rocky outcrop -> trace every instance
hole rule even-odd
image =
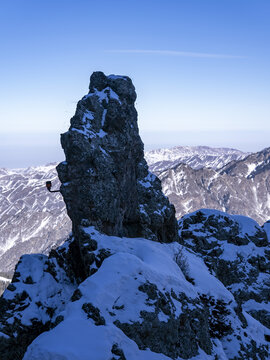
[[[270,329],[270,306],[269,302],[270,296],[270,246],[267,233],[264,227],[260,227],[254,220],[243,216],[234,216],[219,211],[202,209],[191,214],[184,216],[179,222],[179,231],[181,242],[195,252],[201,254],[210,271],[232,292],[239,305],[246,311],[263,324]]]
[[[91,77],[88,95],[84,96],[78,103],[75,115],[71,120],[69,131],[61,135],[61,141],[67,160],[58,165],[57,170],[62,183],[61,190],[67,207],[67,211],[73,223],[73,230],[76,237],[81,238],[78,229],[81,225],[93,225],[101,231],[109,235],[136,237],[142,237],[161,242],[170,242],[178,239],[174,208],[163,194],[159,179],[148,171],[148,167],[144,159],[143,144],[139,135],[137,120],[137,114],[134,104],[136,97],[135,89],[129,77],[121,76],[106,76],[101,72],[94,72]]]

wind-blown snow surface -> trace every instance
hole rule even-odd
[[[230,359],[239,355],[241,342],[247,345],[254,339],[258,345],[267,347],[269,343],[265,342],[265,334],[270,334],[270,330],[265,327],[243,311],[248,325],[244,328],[234,309],[237,305],[231,292],[229,292],[219,280],[210,274],[202,259],[192,251],[177,243],[163,244],[140,238],[121,238],[100,234],[93,227],[85,228],[85,232],[98,242],[98,249],[106,249],[111,255],[105,259],[98,271],[80,284],[77,291],[80,295],[68,302],[64,309],[60,307],[56,310],[54,317],[61,315],[65,319],[52,330],[45,332],[35,339],[28,349],[23,360],[87,360],[91,359],[100,360],[111,359],[113,346],[121,349],[128,360],[163,360],[172,358],[147,349],[139,349],[135,342],[128,337],[119,329],[119,323],[128,324],[143,323],[142,312],[152,313],[156,312],[155,301],[139,288],[146,284],[155,284],[160,293],[167,294],[184,294],[187,300],[185,306],[177,297],[171,297],[172,302],[169,306],[175,318],[181,315],[188,306],[190,312],[196,308],[203,311],[197,301],[203,294],[214,301],[223,300],[229,313],[223,320],[229,324],[232,330],[222,337],[211,338],[212,348],[211,354],[206,354],[199,345],[197,355],[191,359]],[[26,289],[39,286],[43,291],[40,295],[31,293],[36,302],[40,296],[41,302],[47,299],[43,289],[50,287],[50,292],[56,294],[58,285],[50,280],[49,273],[47,278],[41,279],[39,284],[32,285],[20,284]],[[188,281],[175,260],[178,253],[187,261],[189,275],[193,282]],[[20,317],[25,324],[31,316],[37,316],[34,303],[30,311]],[[169,316],[159,309],[158,316],[159,321],[165,323],[169,320]],[[36,258],[32,256],[22,262],[20,267],[25,267],[29,260],[35,263]],[[35,266],[28,266],[28,275],[35,276]],[[5,291],[4,298],[15,296],[9,291]]]

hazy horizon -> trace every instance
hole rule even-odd
[[[153,131],[145,131],[139,132],[144,143],[145,151],[148,151],[161,148],[171,148],[175,146],[206,146],[218,148],[231,148],[246,152],[256,152],[270,146],[269,140],[270,136],[270,131],[231,131],[226,131],[169,131],[165,132]],[[60,162],[65,160],[65,156],[60,143],[60,134],[54,133],[13,133],[0,134],[0,153],[7,155],[0,158],[0,168],[23,168],[33,166],[45,165],[51,163]]]

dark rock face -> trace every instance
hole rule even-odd
[[[90,78],[89,94],[83,97],[78,103],[75,115],[71,120],[71,125],[68,132],[62,134],[61,141],[66,157],[66,161],[59,164],[57,169],[61,183],[61,192],[66,203],[68,214],[72,220],[75,237],[80,238],[78,229],[80,225],[93,225],[99,230],[109,235],[133,237],[142,237],[161,242],[171,242],[178,239],[174,208],[163,194],[159,179],[148,171],[148,167],[144,158],[143,144],[139,135],[137,120],[137,114],[134,104],[136,97],[135,89],[129,77],[111,75],[106,77],[102,72],[94,72]]]

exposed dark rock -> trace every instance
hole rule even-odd
[[[76,113],[72,119],[69,131],[61,135],[61,141],[66,157],[66,161],[59,164],[57,168],[60,180],[62,182],[61,191],[67,206],[67,211],[73,223],[73,231],[76,239],[81,239],[80,226],[93,225],[99,230],[110,235],[134,237],[143,237],[157,241],[168,242],[178,240],[177,227],[174,208],[162,193],[159,179],[148,171],[148,167],[144,158],[143,144],[139,135],[137,121],[137,113],[134,106],[136,96],[135,89],[129,77],[121,76],[106,76],[101,72],[94,72],[90,78],[89,94],[83,97],[78,103]]]
[[[231,360],[240,360],[253,359],[268,360],[269,358],[269,349],[264,346],[257,346],[256,341],[252,339],[249,344],[245,344],[247,345],[240,344],[240,350],[237,357],[232,358]]]
[[[93,319],[95,323],[95,325],[99,326],[100,325],[105,325],[105,321],[104,317],[100,315],[100,310],[92,305],[91,303],[84,303],[82,307],[83,311],[87,314],[87,317]]]
[[[127,360],[122,349],[119,348],[118,344],[113,344],[111,351],[112,353],[113,354],[117,356],[117,358],[114,357],[110,360]]]
[[[71,298],[72,303],[73,302],[76,301],[80,299],[82,295],[80,289],[76,289],[73,294]]]
[[[40,334],[53,328],[63,320],[63,316],[57,316],[56,312],[59,308],[63,308],[66,301],[65,296],[61,297],[64,286],[69,290],[70,285],[73,280],[64,275],[63,270],[57,263],[56,258],[44,256],[46,255],[36,254],[34,255],[26,255],[21,258],[17,265],[13,279],[16,285],[11,283],[6,291],[0,299],[0,320],[1,331],[8,337],[0,337],[0,342],[1,360],[18,360],[22,359],[28,345]],[[55,292],[53,289],[52,295],[48,298],[43,299],[39,297],[40,285],[45,277],[50,277],[51,285],[56,286]],[[34,281],[36,276],[35,272],[31,267],[34,263],[36,267],[40,266],[39,271],[38,280]],[[25,320],[23,315],[25,310],[32,314],[32,318],[29,319],[29,314]],[[54,297],[62,299],[57,305],[58,309],[55,306],[56,303]],[[60,281],[64,282],[59,286]],[[50,289],[45,290],[50,292]],[[10,293],[14,296],[9,296]]]
[[[209,314],[208,320],[210,329],[209,331],[212,338],[217,338],[221,339],[222,337],[232,333],[232,329],[231,324],[227,317],[230,313],[226,306],[227,304],[222,300],[213,298],[213,297],[202,294],[200,298],[205,306],[208,308]]]
[[[5,329],[5,333],[9,335],[9,338],[0,337],[1,360],[21,360],[29,344],[38,336],[45,331],[48,331],[50,328],[50,322],[43,323],[34,319],[31,320],[31,325],[25,326],[17,319],[13,324],[9,326],[7,325]],[[12,335],[16,332],[16,336]]]
[[[33,284],[34,283],[33,280],[31,276],[28,276],[24,282],[24,283],[29,284]]]
[[[260,322],[265,326],[270,329],[270,317],[268,311],[264,310],[254,310],[250,311],[250,313],[254,318]]]

